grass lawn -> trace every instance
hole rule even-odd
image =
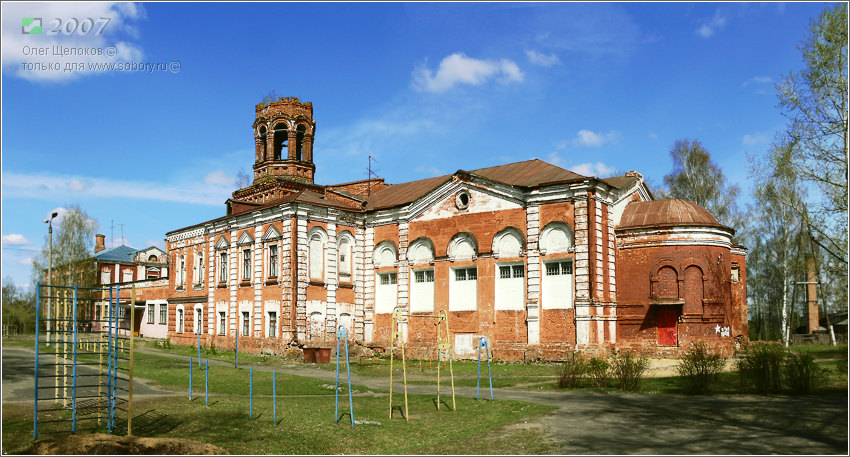
[[[279,397],[277,401],[277,424],[273,423],[271,397],[254,398],[254,420],[249,419],[247,398],[243,396],[218,395],[211,397],[211,406],[205,406],[202,398],[191,401],[184,397],[158,398],[134,402],[133,435],[188,438],[217,445],[234,454],[399,454],[405,453],[440,454],[535,454],[552,452],[538,432],[527,433],[520,428],[509,426],[552,411],[553,407],[514,401],[477,401],[465,398],[457,398],[457,413],[444,406],[437,412],[432,395],[411,395],[409,399],[410,422],[406,422],[396,410],[393,420],[388,418],[388,400],[386,396],[358,396],[354,398],[354,418],[361,422],[351,429],[348,414],[342,415],[338,425],[334,424],[334,396],[312,397]],[[32,406],[3,405],[3,453],[20,453],[32,444]],[[349,411],[347,397],[340,396],[340,413]],[[46,424],[40,428],[44,432],[50,425]]]

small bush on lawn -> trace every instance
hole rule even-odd
[[[702,394],[710,393],[718,374],[724,367],[726,360],[721,354],[711,353],[703,342],[696,342],[685,354],[677,367],[677,372],[683,379],[686,385],[686,389],[689,393]]]
[[[775,345],[758,345],[753,347],[736,362],[743,388],[752,387],[757,393],[768,394],[781,392],[782,386],[782,369],[785,356],[784,347]]]
[[[558,388],[574,388],[578,386],[579,380],[587,373],[587,363],[584,356],[580,353],[572,352],[564,363],[561,373],[558,380]]]
[[[611,369],[611,364],[603,358],[594,357],[589,360],[587,367],[587,372],[597,387],[607,387],[609,381]]]
[[[612,359],[612,372],[617,381],[619,389],[625,391],[637,391],[640,387],[642,375],[648,367],[649,362],[646,356],[639,356],[629,351],[627,351],[619,355],[615,355]]]
[[[812,392],[816,386],[823,382],[826,374],[815,362],[814,357],[810,354],[790,351],[785,358],[785,382],[790,391],[795,394],[807,394]]]

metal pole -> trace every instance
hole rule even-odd
[[[238,369],[238,355],[239,347],[238,343],[239,339],[239,320],[237,315],[237,323],[235,333],[235,360],[234,367]]]
[[[339,382],[340,364],[339,366],[340,358],[340,353],[339,336],[337,333],[337,348],[336,373],[335,396],[335,413],[334,417],[335,421],[335,424],[338,424],[339,417],[338,413],[339,393]]]
[[[208,387],[209,369],[209,364],[207,359],[206,364],[205,385],[206,406],[210,405],[209,404],[209,391]]]
[[[134,341],[135,319],[135,304],[136,298],[135,285],[133,285],[131,291],[131,318],[130,341],[129,368],[130,366],[129,377],[128,400],[128,427],[127,434],[132,436],[132,424],[133,402],[133,380],[134,358]]]
[[[51,330],[53,329],[52,320],[53,313],[52,304],[52,300],[48,297],[52,294],[48,293],[47,304],[47,330],[46,334],[47,338],[47,346],[51,346],[51,338],[56,336],[51,334]],[[52,283],[52,216],[49,220],[49,258],[48,281],[48,288]]]
[[[277,425],[276,414],[276,373],[277,372],[273,371],[273,424]]]
[[[189,398],[191,401],[192,397],[192,370],[193,362],[192,358],[190,358],[189,371]]]
[[[252,403],[253,395],[253,366],[250,366],[249,369],[249,419],[253,419],[252,409],[253,401]]]
[[[110,286],[109,295],[109,302],[107,306],[107,311],[104,315],[107,326],[107,392],[106,396],[107,408],[107,432],[111,434],[112,408],[111,396],[112,394],[112,322],[111,318],[113,297],[113,290]]]
[[[200,334],[201,326],[200,319],[196,319],[197,324],[196,329],[197,338],[197,342],[198,358],[199,368],[201,368],[202,359],[201,358]]]
[[[77,307],[78,292],[77,285],[74,286],[73,317],[73,343],[72,347],[73,351],[73,363],[72,384],[73,382],[72,391],[72,433],[76,433],[76,421],[77,377],[77,313],[78,305]]]
[[[351,384],[350,369],[348,348],[347,341],[347,336],[344,326],[343,329],[343,338],[345,343],[346,353],[346,364],[347,370],[348,388],[350,411],[351,425],[354,429],[353,406]]]
[[[37,440],[38,432],[38,394],[39,390],[38,379],[39,357],[39,341],[40,299],[41,295],[39,292],[41,289],[41,283],[37,282],[36,312],[35,339],[35,366],[34,381],[35,379],[34,388],[34,420],[33,425],[34,441]]]

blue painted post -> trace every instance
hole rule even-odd
[[[249,419],[253,419],[252,408],[253,383],[253,368],[251,365],[250,369],[249,386]]]
[[[337,348],[336,372],[335,397],[335,412],[334,416],[335,420],[335,424],[338,424],[339,417],[338,410],[339,385],[340,363],[340,354],[339,335],[337,334]]]
[[[349,397],[350,413],[351,425],[354,429],[353,406],[351,384],[350,369],[349,358],[347,342],[347,338],[344,327],[342,327],[343,333],[343,338],[345,342],[346,354],[346,365],[347,369],[348,389]]]
[[[490,354],[491,354],[489,350],[489,344],[486,339],[485,342],[487,344],[486,348],[487,352],[488,374],[490,391],[490,399],[492,400],[494,399],[493,394],[492,378],[490,362],[491,357]]]
[[[112,412],[113,412],[111,399],[112,393],[112,323],[111,319],[113,296],[113,290],[110,286],[109,293],[109,299],[106,316],[102,316],[102,320],[105,320],[107,324],[107,391],[106,393],[107,397],[107,432],[111,433]]]
[[[34,420],[33,425],[34,441],[37,440],[38,432],[38,395],[39,391],[38,380],[39,356],[39,341],[40,307],[40,297],[41,283],[37,282],[36,312],[35,339],[35,373],[34,380],[35,378],[34,399]]]
[[[206,404],[208,407],[209,403],[209,392],[208,388],[209,368],[209,364],[207,359],[206,364],[205,385],[205,390]]]
[[[196,329],[197,339],[198,358],[199,360],[199,370],[201,367],[202,360],[201,356],[200,335],[200,325],[198,329]]]
[[[276,372],[273,371],[273,424],[277,425],[276,414]]]
[[[480,384],[480,377],[481,355],[481,349],[482,341],[480,340],[479,339],[478,352],[477,376],[476,387],[476,400],[480,399],[479,398]]]
[[[72,393],[72,433],[76,433],[76,403],[77,393],[76,394],[77,383],[77,308],[78,288],[75,284],[74,289],[73,316],[73,344],[72,348],[73,352]]]
[[[192,373],[193,361],[191,357],[190,356],[189,373],[189,398],[191,401],[192,397]]]

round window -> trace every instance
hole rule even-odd
[[[456,205],[458,209],[462,210],[466,209],[469,205],[470,198],[470,194],[466,190],[462,190],[457,193],[455,201]]]

